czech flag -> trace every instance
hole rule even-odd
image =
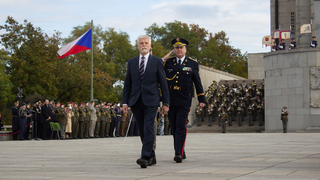
[[[89,29],[87,32],[75,40],[62,47],[57,53],[59,54],[58,58],[63,58],[70,55],[80,53],[78,52],[84,51],[90,49],[91,49],[91,37],[92,39],[91,31],[93,30]]]

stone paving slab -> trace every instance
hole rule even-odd
[[[98,179],[144,179],[148,180],[177,179],[192,180],[196,179],[225,180],[305,180],[320,180],[320,133],[229,133],[225,134],[213,133],[188,133],[186,148],[187,159],[180,163],[175,163],[173,159],[174,153],[172,136],[157,136],[157,165],[142,169],[135,162],[140,155],[141,147],[140,137],[116,138],[104,138],[69,140],[27,141],[1,141],[0,152],[0,179],[44,179],[61,180],[81,179],[85,180]]]

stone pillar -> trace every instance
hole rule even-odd
[[[308,23],[311,23],[311,0],[296,0],[296,17],[297,33],[299,33],[300,35],[300,29],[301,25]],[[310,47],[311,39],[311,34],[301,34],[301,36],[297,41],[298,43],[298,48],[308,48]]]

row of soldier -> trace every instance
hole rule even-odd
[[[259,126],[263,126],[264,118],[264,82],[261,82],[259,87],[254,79],[251,84],[247,85],[246,80],[238,84],[235,79],[233,83],[230,87],[227,80],[225,84],[219,85],[215,80],[213,83],[208,89],[206,93],[207,102],[209,102],[208,107],[209,108],[203,109],[198,106],[195,111],[197,119],[197,125],[201,127],[201,124],[204,120],[205,115],[208,119],[208,126],[212,126],[212,122],[215,122],[215,119],[218,118],[218,125],[222,127],[222,132],[225,132],[225,125],[227,122],[228,126],[232,126],[232,122],[237,122],[238,126],[242,126],[242,122],[244,121],[245,117],[248,117],[248,126],[254,126],[253,122],[258,120]]]
[[[61,139],[93,138],[116,137],[124,137],[128,132],[128,136],[138,135],[138,130],[134,119],[130,110],[126,115],[122,111],[122,105],[119,103],[112,104],[104,101],[100,103],[93,101],[89,102],[87,101],[79,104],[76,102],[69,102],[66,104],[58,102],[55,103],[53,100],[45,100],[43,103],[40,101],[35,101],[32,108],[30,103],[22,103],[20,110],[18,106],[20,102],[16,101],[12,109],[13,119],[13,139],[17,141],[19,129],[20,130],[19,137],[20,140],[29,140],[29,134],[31,121],[33,121],[33,132],[32,137],[34,138],[46,140],[51,138],[52,133],[49,124],[51,122],[56,122],[60,124]],[[155,118],[158,123],[158,131],[160,135],[169,134],[169,123],[167,115],[161,115],[159,112]],[[131,118],[131,123],[129,126],[130,119]]]

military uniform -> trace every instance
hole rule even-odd
[[[283,133],[287,133],[287,129],[288,119],[289,112],[288,112],[286,107],[285,106],[281,113],[281,118],[283,126]]]
[[[73,139],[77,139],[78,138],[79,126],[79,119],[80,115],[79,112],[79,108],[77,107],[73,107],[72,110],[74,115],[72,121],[72,137]],[[77,104],[76,102],[73,104]]]
[[[201,109],[199,105],[195,111],[196,116],[197,120],[197,126],[201,126],[201,120],[203,112],[202,107]]]
[[[86,111],[85,107],[80,107],[78,108],[79,116],[79,137],[81,140],[84,136],[85,125],[86,115]]]
[[[96,107],[96,111],[97,121],[96,121],[94,133],[94,137],[98,138],[99,136],[100,127],[101,119],[101,109],[100,107]]]
[[[99,134],[100,138],[104,138],[105,136],[106,120],[107,113],[106,112],[106,107],[104,106],[103,105],[100,109],[101,113],[101,117],[100,128]]]
[[[228,126],[232,126],[232,122],[233,110],[232,106],[229,106],[227,110],[228,118]],[[223,124],[223,121],[222,122]]]
[[[85,107],[86,115],[85,121],[84,136],[83,134],[84,138],[88,138],[89,136],[89,130],[91,118],[91,113],[88,107],[88,106]]]
[[[110,137],[109,134],[111,121],[112,116],[111,118],[112,113],[110,112],[113,111],[109,108],[106,108],[106,122],[105,135],[103,136],[108,137]]]
[[[120,131],[120,136],[123,136],[121,137],[125,136],[126,125],[127,119],[127,114],[123,113],[122,109],[121,111],[121,115],[122,114],[121,118]]]
[[[19,136],[20,140],[24,140],[26,130],[27,120],[28,111],[24,108],[21,107],[19,110],[19,115],[20,131]],[[22,103],[21,106],[25,105],[25,103]]]
[[[66,125],[68,121],[67,113],[64,108],[59,108],[60,115],[58,123],[60,124],[60,127],[61,139],[65,139],[66,137]],[[63,105],[62,103],[61,105]]]
[[[18,140],[18,132],[20,129],[19,113],[19,111],[18,106],[13,106],[12,109],[12,126],[13,136],[13,140]]]
[[[212,126],[212,118],[214,118],[214,107],[213,106],[215,105],[211,104],[209,108],[208,106],[207,114],[208,118],[208,126]]]
[[[176,57],[170,58],[164,63],[164,67],[170,96],[170,106],[168,114],[169,119],[174,140],[175,158],[173,159],[177,162],[180,162],[180,156],[184,157],[184,147],[186,138],[187,130],[186,126],[188,122],[187,123],[188,114],[190,110],[191,102],[194,95],[193,86],[194,84],[197,94],[199,103],[206,103],[205,96],[201,82],[199,74],[199,67],[198,62],[191,58],[184,55],[180,60]],[[176,48],[183,46],[187,46],[189,43],[185,39],[177,38],[172,41],[172,45]]]
[[[253,109],[250,105],[247,110],[248,112],[249,124],[248,122],[249,126],[253,126]]]
[[[238,126],[242,126],[243,116],[243,110],[240,105],[239,105],[237,109],[237,116]]]
[[[228,114],[223,111],[222,111],[219,116],[221,119],[222,134],[223,133],[227,132],[226,131],[226,125],[228,117]]]

